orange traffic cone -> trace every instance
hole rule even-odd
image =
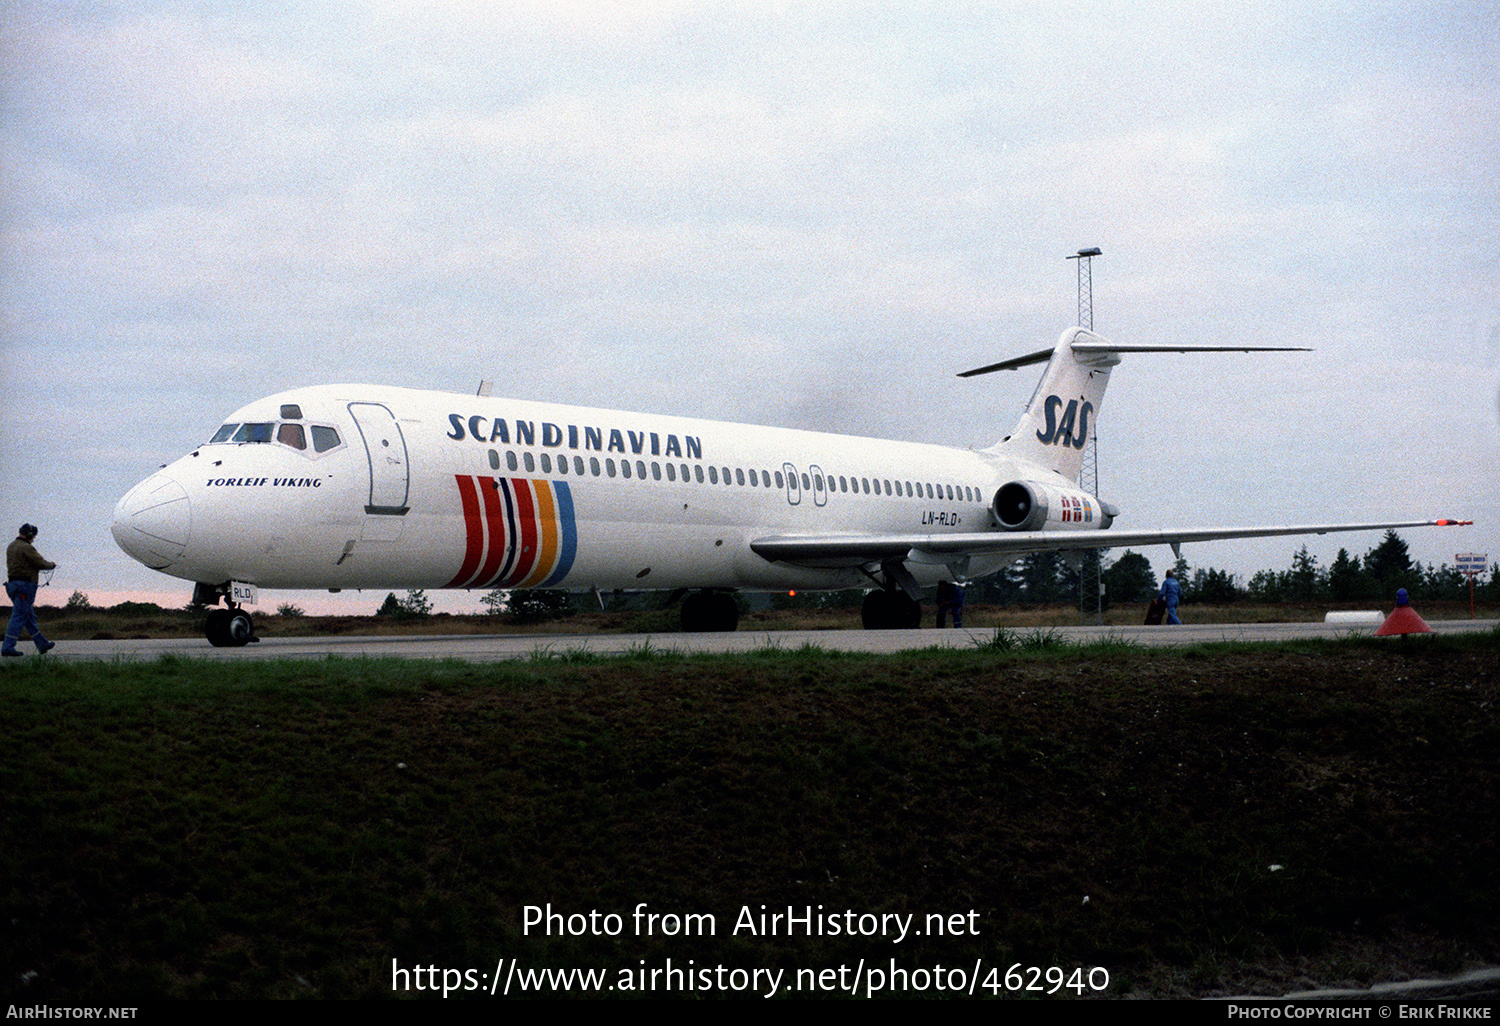
[[[1408,594],[1405,589],[1399,589],[1396,598],[1396,606],[1379,629],[1375,632],[1375,636],[1403,635],[1415,633],[1432,633],[1432,629],[1422,619],[1409,604]]]

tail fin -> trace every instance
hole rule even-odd
[[[1111,368],[1120,362],[1111,344],[1082,328],[1071,328],[1063,332],[1056,347],[963,373],[967,377],[998,370],[1013,369],[1049,360],[1038,385],[1014,431],[986,451],[1009,456],[1051,468],[1070,480],[1076,480],[1081,470],[1083,450],[1097,419]]]
[[[1234,346],[1116,345],[1080,327],[1064,330],[1055,347],[962,373],[966,377],[1048,361],[1039,383],[1014,431],[985,451],[1022,460],[1050,468],[1070,480],[1077,480],[1082,467],[1083,451],[1096,424],[1111,369],[1120,362],[1118,354],[1128,352],[1307,351],[1296,347]]]

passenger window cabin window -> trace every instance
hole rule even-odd
[[[551,474],[551,459],[550,454],[542,453],[540,456],[541,469],[544,474]]]
[[[735,468],[735,474],[736,484],[743,487],[746,483],[744,471],[740,468]]]
[[[620,465],[622,476],[627,479],[632,477],[631,463],[627,460],[622,460]]]
[[[557,457],[557,472],[561,475],[566,475],[569,471],[569,462],[566,455]]]
[[[780,470],[775,473],[776,488],[780,489],[785,486],[784,481],[783,474]]]
[[[585,473],[585,468],[582,456],[574,456],[574,471],[577,476],[581,476]]]
[[[311,430],[314,451],[318,453],[322,453],[338,447],[341,443],[339,435],[335,428],[319,425],[312,425]]]
[[[704,483],[705,479],[703,468],[701,465],[694,465],[694,475],[696,482],[700,484]]]
[[[666,466],[667,481],[672,482],[676,482],[676,474],[675,465],[668,463]]]
[[[651,465],[653,480],[658,481],[662,480],[662,469],[660,464],[654,461]]]
[[[237,423],[228,423],[221,426],[211,439],[209,444],[225,442],[230,440],[240,425]]]
[[[600,463],[597,457],[590,457],[589,461],[590,471],[593,477],[599,477],[601,473]]]
[[[612,458],[605,458],[605,469],[609,478],[614,478],[616,475],[616,465]]]
[[[716,484],[718,483],[718,474],[717,467],[711,465],[708,469],[708,473],[709,483]]]
[[[512,472],[518,471],[519,467],[518,460],[515,452],[511,450],[507,450],[506,457],[507,468]]]
[[[644,461],[638,460],[636,462],[637,477],[643,480],[647,477],[647,473]]]
[[[535,473],[535,462],[533,454],[529,452],[522,453],[524,467],[527,473]]]
[[[757,471],[752,467],[748,472],[749,482],[750,486],[755,487],[759,486],[757,475]]]

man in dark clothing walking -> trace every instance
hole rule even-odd
[[[15,648],[23,630],[29,632],[39,654],[45,653],[56,646],[42,635],[35,617],[34,606],[39,571],[55,569],[55,564],[43,558],[32,544],[39,530],[31,524],[22,524],[17,537],[7,548],[7,573],[6,592],[12,603],[12,611],[0,655],[7,657],[18,657],[22,654]]]

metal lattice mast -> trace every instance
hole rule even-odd
[[[1096,623],[1103,623],[1103,561],[1101,549],[1086,550],[1079,569],[1080,621],[1091,615]],[[1078,326],[1093,331],[1092,291],[1092,258],[1102,254],[1102,250],[1096,247],[1080,250],[1068,259],[1077,261],[1077,280]],[[1081,488],[1098,498],[1099,489],[1098,474],[1097,417],[1094,429],[1086,441],[1079,481]]]
[[[1078,290],[1078,325],[1089,330],[1093,329],[1091,258],[1102,253],[1098,247],[1079,251],[1075,256],[1067,258],[1077,260]]]

